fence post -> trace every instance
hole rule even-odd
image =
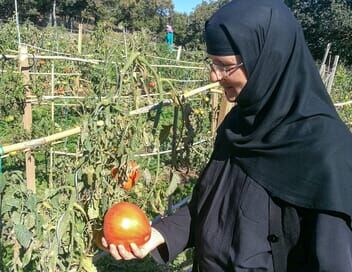
[[[20,45],[19,50],[19,64],[20,70],[23,76],[23,82],[25,89],[26,97],[30,96],[31,92],[29,87],[30,77],[29,72],[28,55],[28,51],[27,46]],[[26,174],[27,188],[31,190],[35,193],[36,190],[35,185],[35,162],[34,157],[30,149],[25,154]],[[32,107],[31,103],[26,101],[24,110],[23,121],[23,125],[25,130],[29,133],[31,133],[32,127]]]

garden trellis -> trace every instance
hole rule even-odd
[[[25,45],[20,46],[19,55],[2,55],[0,58],[11,59],[20,59],[20,70],[23,70],[23,76],[25,80],[25,86],[29,85],[29,74],[30,76],[28,60],[29,58],[33,60],[33,62],[37,60],[52,60],[73,61],[94,64],[104,63],[106,61],[100,60],[66,56],[45,56],[32,54],[28,54],[27,46]],[[28,187],[35,192],[35,186],[34,184],[35,180],[34,159],[30,152],[32,151],[27,147],[31,144],[27,142],[22,145],[15,145],[16,147],[25,146],[26,152],[29,156],[26,160],[27,164],[27,181]],[[27,96],[24,119],[24,126],[29,132],[31,128],[31,110],[32,104],[30,104],[36,100],[30,99],[32,96],[29,90],[26,94],[26,98]],[[51,73],[30,73],[33,75],[51,75],[51,95],[50,99],[74,99],[85,98],[83,97],[78,97],[70,96],[66,97],[62,96],[54,97],[54,83],[55,79],[54,66],[53,64]],[[163,65],[152,64],[151,67],[168,68],[191,69],[199,69],[203,71],[204,67],[197,66]],[[62,74],[62,73],[58,75],[65,76],[80,75],[80,73],[72,73]],[[52,121],[54,121],[54,103],[51,104],[52,110],[51,108]],[[196,90],[196,92],[201,92],[208,89],[207,85],[205,88],[200,88],[200,90]],[[43,138],[41,142],[48,143],[47,138]],[[169,104],[170,100],[164,100],[164,105]],[[52,165],[52,150],[51,150],[50,160]],[[81,41],[77,44],[79,48],[81,47]],[[42,99],[48,99],[48,96],[43,96]],[[186,93],[183,97],[184,98],[190,95]],[[78,40],[82,40],[80,35]],[[78,49],[80,54],[82,49]],[[193,82],[198,82],[201,80],[196,80]],[[141,112],[146,112],[143,108]],[[133,110],[130,114],[135,114]],[[35,139],[34,143],[39,141]],[[39,49],[35,45],[34,48]],[[154,108],[150,105],[150,109]],[[82,31],[78,32],[82,34]],[[9,148],[5,148],[6,151]],[[11,151],[17,151],[16,149]],[[115,64],[115,62],[110,62]]]

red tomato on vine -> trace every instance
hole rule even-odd
[[[149,82],[148,86],[149,84],[149,87],[153,88],[157,85],[156,84],[155,82]]]
[[[139,178],[141,174],[140,169],[138,165],[135,161],[132,160],[127,163],[127,174],[126,172],[127,180],[123,182],[122,181],[121,187],[122,185],[122,188],[128,191],[132,189],[132,187],[134,187]],[[118,179],[118,169],[117,167],[113,167],[111,171],[112,176],[114,179]]]

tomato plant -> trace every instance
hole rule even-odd
[[[98,255],[97,248],[105,250],[100,243],[103,232],[103,213],[114,203],[124,201],[136,203],[150,218],[165,213],[169,195],[179,188],[177,198],[187,196],[191,190],[182,190],[185,179],[171,179],[170,153],[174,131],[173,118],[174,108],[163,105],[146,113],[130,116],[130,112],[149,105],[188,89],[199,87],[194,81],[205,78],[199,71],[188,71],[184,69],[154,68],[152,64],[172,64],[174,60],[153,58],[149,55],[163,56],[158,44],[152,43],[148,33],[132,33],[126,34],[110,31],[98,26],[82,45],[82,57],[103,60],[99,64],[85,63],[77,61],[29,58],[30,79],[28,87],[32,93],[34,102],[32,106],[33,124],[31,133],[24,131],[22,123],[23,108],[26,100],[22,76],[18,71],[18,62],[14,59],[1,59],[0,102],[0,144],[7,145],[45,136],[77,126],[81,126],[81,133],[54,144],[35,148],[37,192],[34,196],[25,186],[24,165],[24,152],[12,153],[2,161],[3,177],[0,181],[0,216],[3,223],[0,247],[0,271],[94,271],[94,266],[103,271],[108,271],[104,263],[94,264],[92,256]],[[174,161],[185,172],[186,168],[197,169],[201,160],[209,154],[207,147],[203,144],[192,147],[197,152],[189,153],[192,143],[207,138],[210,122],[201,115],[193,114],[190,108],[203,108],[205,104],[196,97],[188,106],[182,105],[182,114],[178,114],[176,147],[180,148]],[[37,29],[30,24],[20,28],[23,42],[36,47],[28,47],[29,55],[75,55],[77,44],[71,33],[59,28]],[[2,26],[0,30],[0,38],[4,54],[10,54],[17,49],[16,38],[16,24]],[[120,271],[158,271],[156,264],[144,260],[139,262],[141,269],[136,269],[137,263],[122,262],[113,264]],[[48,101],[44,96],[51,96],[53,91],[56,98]],[[126,39],[126,43],[120,45],[115,42]],[[149,95],[148,91],[153,90],[153,94]]]

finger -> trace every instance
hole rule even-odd
[[[110,254],[117,260],[121,260],[122,258],[117,250],[116,246],[114,244],[110,244],[109,248],[110,250]]]
[[[144,258],[145,256],[144,252],[135,244],[133,243],[131,243],[130,246],[134,255],[135,256],[139,258]]]
[[[132,252],[127,251],[125,247],[122,245],[118,245],[117,248],[120,255],[124,260],[129,260],[137,258],[131,253]]]
[[[101,239],[102,246],[103,245],[106,249],[108,246],[106,239],[103,237]]]

